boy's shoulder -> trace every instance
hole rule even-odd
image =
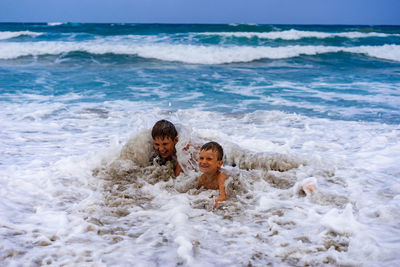
[[[221,168],[220,174],[219,174],[217,179],[219,183],[224,183],[228,180],[229,176],[229,172],[225,170],[222,170]]]
[[[196,187],[199,188],[202,186],[205,186],[204,181],[205,177],[204,179],[205,175],[203,174],[201,174],[197,181]]]
[[[218,181],[222,181],[223,182],[225,181],[227,177],[227,173],[223,170],[221,169],[217,175],[217,177],[216,177]]]

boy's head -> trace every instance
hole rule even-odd
[[[202,172],[205,173],[211,174],[215,172],[222,166],[223,162],[222,160],[223,156],[223,149],[218,143],[214,142],[208,142],[202,146],[200,150],[199,163],[199,167]]]
[[[170,122],[166,120],[161,120],[156,122],[152,130],[153,145],[158,154],[163,158],[168,158],[175,154],[175,146],[178,141],[177,131],[174,125]]]
[[[221,145],[216,142],[215,142],[212,141],[205,144],[201,147],[200,151],[205,150],[205,151],[210,150],[216,152],[217,152],[217,160],[222,160],[223,158],[223,149]]]
[[[152,131],[152,138],[155,139],[158,137],[160,137],[163,139],[167,137],[171,138],[173,141],[178,135],[178,134],[174,124],[166,120],[160,120],[154,124]]]

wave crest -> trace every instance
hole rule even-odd
[[[15,32],[7,31],[2,31],[4,32],[0,32],[0,40],[5,40],[14,38],[22,36],[30,36],[34,37],[39,36],[44,34],[42,33],[35,32],[29,31],[19,31]]]
[[[124,55],[134,55],[145,58],[176,62],[180,62],[192,64],[221,64],[247,62],[264,59],[280,59],[296,57],[302,55],[316,55],[320,54],[344,52],[358,54],[365,54],[372,57],[389,60],[400,61],[400,45],[365,46],[349,47],[325,46],[302,46],[298,45],[279,47],[262,47],[240,46],[227,47],[215,46],[184,45],[168,44],[143,44],[121,43],[93,41],[95,42],[28,42],[20,43],[14,42],[0,43],[0,59],[12,59],[25,56],[58,55],[73,52],[86,52],[92,54],[105,54],[110,53]]]
[[[299,40],[305,38],[313,38],[322,39],[339,37],[348,38],[360,38],[379,37],[400,36],[400,34],[390,34],[374,32],[365,33],[361,32],[343,32],[333,33],[310,31],[301,31],[292,29],[284,31],[262,32],[210,32],[198,33],[201,35],[210,35],[221,36],[228,37],[226,36],[251,38],[256,37],[262,39],[271,39],[294,40]]]

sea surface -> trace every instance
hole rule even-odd
[[[400,266],[400,26],[353,26],[156,24],[0,23],[0,266],[358,266]],[[219,142],[225,150],[224,170],[229,176],[226,185],[230,198],[216,209],[211,209],[219,191],[193,188],[200,173],[196,165],[197,147],[210,139]],[[149,164],[152,142],[149,132],[156,121],[166,118],[175,124],[179,132],[178,157],[186,172],[174,179],[169,165]],[[189,142],[190,150],[183,149]]]

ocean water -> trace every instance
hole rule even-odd
[[[0,30],[0,266],[220,266],[400,266],[400,42],[400,26],[316,26],[282,25],[83,24],[75,23],[2,24]],[[200,174],[196,166],[197,145],[213,139],[223,145],[225,151],[224,168],[229,178],[226,185],[230,198],[216,210],[211,209],[219,191],[193,189]],[[152,149],[150,130],[158,119],[169,119],[179,130],[178,157],[186,172],[174,179],[168,166],[148,165],[148,156]],[[181,149],[189,143],[193,146],[187,151]]]

